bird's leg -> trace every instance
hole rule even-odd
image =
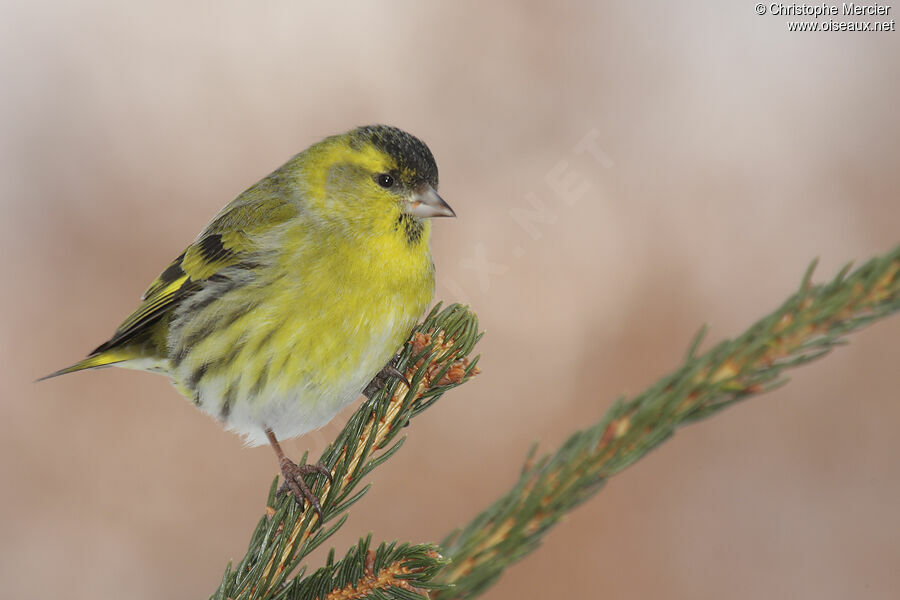
[[[377,392],[384,387],[387,382],[388,377],[395,377],[400,379],[409,388],[411,388],[411,384],[404,374],[394,364],[399,357],[398,355],[392,358],[372,380],[364,389],[362,393],[369,399]]]
[[[299,465],[290,460],[283,451],[274,433],[270,428],[266,428],[265,433],[278,458],[281,471],[284,481],[278,491],[279,495],[289,489],[301,507],[307,502],[317,513],[320,523],[324,522],[320,501],[304,480],[304,476],[310,474],[322,474],[333,484],[333,479],[330,469],[321,464],[307,464]]]

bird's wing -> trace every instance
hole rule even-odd
[[[119,327],[111,338],[90,354],[94,355],[145,340],[148,335],[152,336],[157,323],[186,298],[202,289],[208,281],[227,267],[246,262],[256,248],[254,241],[258,234],[295,216],[297,210],[292,204],[269,195],[245,193],[219,213],[194,242],[153,281],[142,296],[142,303]]]

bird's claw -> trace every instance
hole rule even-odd
[[[399,370],[394,364],[396,357],[386,364],[365,388],[362,393],[370,400],[376,393],[383,388],[387,381],[388,377],[395,377],[401,380],[408,388],[412,387],[410,382],[407,378],[404,373]]]
[[[321,464],[297,464],[285,457],[281,461],[280,467],[284,481],[277,491],[278,496],[289,490],[302,508],[307,502],[317,514],[320,522],[324,522],[321,504],[319,499],[312,491],[310,487],[304,480],[304,476],[311,474],[320,474],[326,477],[329,483],[333,483],[333,477],[330,469]]]
[[[411,388],[411,384],[403,372],[401,372],[393,363],[388,363],[381,371],[382,374],[395,377],[401,380],[405,384],[407,388]]]

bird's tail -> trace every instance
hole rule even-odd
[[[127,354],[120,349],[112,349],[105,351],[93,354],[82,360],[70,366],[51,373],[36,380],[41,381],[67,374],[83,370],[104,367],[123,362],[134,358],[134,356]]]

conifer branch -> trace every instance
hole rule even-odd
[[[704,330],[691,344],[683,366],[631,400],[619,399],[598,424],[574,434],[553,454],[534,460],[534,447],[525,464],[519,479],[512,489],[464,528],[448,536],[440,545],[450,564],[438,574],[437,581],[449,586],[432,597],[443,600],[475,597],[494,582],[507,567],[537,548],[544,533],[568,512],[599,490],[609,477],[623,470],[671,436],[677,427],[707,417],[740,400],[772,390],[785,382],[784,371],[820,357],[844,342],[843,336],[900,309],[900,246],[888,254],[872,260],[848,275],[851,266],[846,266],[830,284],[813,286],[810,282],[815,263],[808,268],[798,292],[777,309],[734,340],[725,340],[704,354],[696,355]]]
[[[845,335],[900,309],[900,250],[899,246],[885,256],[873,259],[851,273],[848,265],[827,285],[810,284],[815,263],[809,268],[797,293],[743,334],[698,355],[704,330],[692,341],[683,365],[634,399],[618,399],[600,422],[571,436],[555,453],[536,459],[534,447],[512,489],[465,527],[449,535],[440,546],[384,544],[372,552],[370,538],[363,539],[336,563],[333,550],[325,566],[305,578],[301,561],[345,523],[347,509],[369,489],[354,491],[364,477],[400,448],[399,430],[415,415],[429,407],[446,391],[475,376],[477,359],[467,359],[480,337],[476,316],[462,306],[436,307],[411,336],[397,365],[410,381],[412,390],[393,380],[361,406],[319,461],[331,467],[335,483],[333,488],[320,478],[313,489],[322,501],[325,526],[320,526],[314,511],[301,511],[291,496],[276,498],[277,477],[270,489],[266,516],[260,520],[247,553],[234,570],[229,565],[214,599],[252,598],[349,600],[362,597],[379,599],[472,598],[486,589],[512,564],[535,549],[548,529],[602,487],[608,478],[633,463],[673,434],[677,427],[706,417],[742,399],[772,390],[786,381],[784,371],[820,357],[844,342]]]
[[[351,549],[340,562],[334,563],[334,550],[330,552],[326,565],[296,585],[287,597],[291,600],[354,600],[364,598],[376,598],[388,600],[408,600],[412,598],[427,598],[428,591],[436,586],[431,580],[446,563],[441,557],[435,545],[409,545],[383,544],[376,550],[368,550],[372,540],[370,536]]]

